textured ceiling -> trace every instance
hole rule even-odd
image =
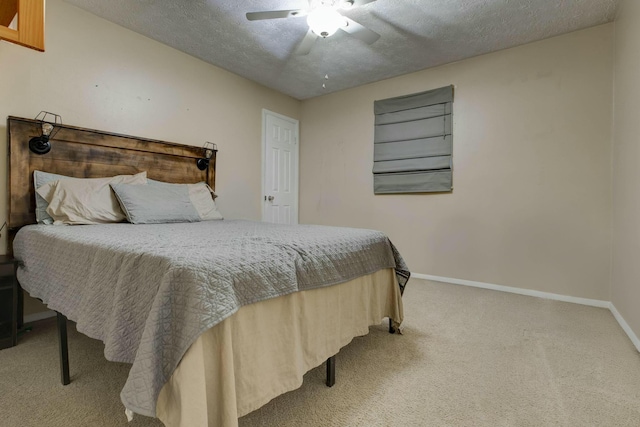
[[[382,36],[370,46],[342,31],[326,39],[318,38],[309,55],[301,56],[292,54],[308,30],[305,17],[252,21],[247,21],[245,12],[306,8],[308,4],[305,0],[65,0],[94,14],[239,75],[299,99],[305,99],[514,46],[609,22],[614,19],[619,0],[379,0],[342,13]]]

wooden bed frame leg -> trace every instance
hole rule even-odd
[[[68,350],[67,327],[67,318],[59,312],[56,312],[57,316],[57,325],[58,333],[59,351],[60,361],[61,377],[61,381],[63,385],[67,385],[70,383],[69,366]]]
[[[393,326],[393,321],[390,317],[389,319],[389,333],[394,334],[396,332],[394,327]]]
[[[326,364],[326,384],[328,387],[332,387],[335,383],[335,355],[327,359]]]

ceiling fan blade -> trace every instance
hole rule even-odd
[[[310,29],[305,36],[299,44],[294,53],[297,55],[307,55],[310,51],[314,44],[318,36]]]
[[[364,42],[368,44],[372,44],[380,38],[379,34],[365,27],[349,18],[345,17],[347,25],[340,28],[344,31],[359,39]]]
[[[303,16],[307,14],[307,11],[303,9],[297,9],[295,10],[280,10],[274,11],[252,12],[246,13],[246,18],[251,21],[260,20],[273,19]]]
[[[365,5],[373,2],[377,0],[354,0],[353,3],[353,7],[357,7]]]

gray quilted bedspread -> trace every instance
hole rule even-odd
[[[18,232],[14,242],[14,254],[21,263],[18,273],[19,282],[30,295],[41,299],[52,309],[60,312],[77,323],[78,331],[105,342],[105,357],[109,360],[133,364],[121,394],[121,399],[128,409],[147,416],[155,416],[156,401],[162,387],[171,375],[188,347],[206,330],[231,315],[244,305],[302,290],[337,284],[385,268],[395,267],[402,290],[409,276],[407,266],[384,233],[371,230],[307,225],[291,226],[245,221],[224,220],[194,223],[141,225],[119,224],[80,226],[56,226],[36,225],[26,226]]]

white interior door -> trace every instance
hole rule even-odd
[[[290,224],[298,224],[298,159],[299,155],[298,134],[298,121],[263,109],[263,211],[262,220],[268,222]]]

